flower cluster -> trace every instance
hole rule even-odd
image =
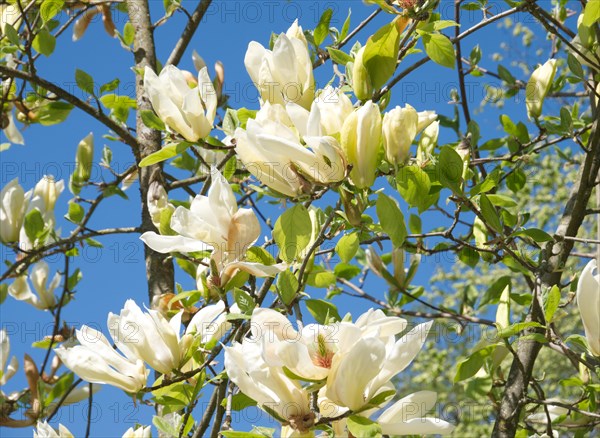
[[[389,317],[379,310],[369,310],[354,322],[344,321],[327,325],[309,324],[296,331],[285,317],[274,309],[254,309],[251,321],[251,335],[241,342],[225,348],[225,366],[228,376],[239,388],[241,392],[255,400],[261,407],[281,421],[290,433],[311,431],[318,422],[317,412],[311,405],[311,397],[317,397],[319,414],[333,422],[333,426],[343,429],[345,418],[356,412],[369,417],[395,397],[396,391],[391,380],[409,365],[421,349],[427,337],[431,322],[416,326],[397,340],[395,336],[406,330],[407,322],[399,317]],[[403,398],[378,417],[383,433],[391,435],[408,434],[449,433],[454,427],[443,420],[425,419],[419,417],[434,406],[436,393],[422,392]],[[418,413],[412,409],[409,415],[404,415],[403,410],[411,402],[419,406]]]

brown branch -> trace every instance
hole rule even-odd
[[[206,12],[213,0],[201,0],[193,13],[169,57],[165,65],[169,65],[171,64],[176,66],[180,61],[198,27]]]
[[[37,76],[37,75],[0,65],[0,75],[7,77],[18,78],[37,85],[55,94],[60,98],[80,109],[97,120],[116,133],[123,142],[135,149],[139,146],[135,137],[128,131],[127,127],[121,125],[107,115],[88,103],[82,100],[55,84]]]

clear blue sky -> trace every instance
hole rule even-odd
[[[340,28],[346,16],[348,7],[352,8],[352,28],[374,10],[361,2],[275,1],[271,2],[217,1],[208,12],[179,67],[193,71],[190,52],[194,49],[203,56],[213,75],[212,66],[219,59],[225,66],[225,93],[230,94],[230,105],[235,108],[244,106],[258,108],[257,95],[242,64],[248,41],[255,40],[267,46],[271,32],[283,32],[297,17],[304,28],[314,28],[322,12],[329,7],[334,9],[333,25]],[[135,235],[102,239],[104,249],[87,248],[71,264],[84,272],[83,280],[77,288],[76,300],[63,310],[64,319],[72,326],[91,325],[106,332],[106,317],[109,312],[118,312],[127,298],[134,298],[138,304],[149,305],[146,293],[142,244]],[[0,155],[2,186],[16,176],[27,191],[46,173],[67,181],[74,159],[75,147],[80,140],[92,130],[96,138],[95,158],[98,162],[103,145],[108,144],[114,152],[113,166],[121,172],[133,162],[127,146],[102,139],[105,128],[75,109],[65,123],[50,127],[32,126],[24,131],[26,146],[15,146]],[[118,77],[122,81],[118,93],[134,96],[134,76],[130,70],[132,54],[122,49],[117,40],[106,36],[98,19],[94,21],[80,42],[72,43],[69,31],[59,40],[56,52],[48,59],[41,57],[38,67],[39,74],[83,97],[74,80],[75,68],[92,73],[97,85]],[[430,63],[405,79],[394,91],[392,105],[409,103],[419,110],[434,110],[449,117],[453,115],[450,90],[457,87],[456,72]],[[19,358],[22,370],[2,389],[7,393],[25,386],[22,365],[23,354],[31,351],[31,343],[52,332],[52,319],[49,313],[43,314],[9,298],[0,307],[1,324],[10,334],[13,354]],[[153,410],[146,406],[136,406],[119,390],[106,386],[94,396],[94,419],[91,436],[118,437],[136,422],[150,424]],[[136,185],[127,190],[130,202],[114,197],[102,203],[90,227],[137,226],[139,197]],[[508,34],[494,26],[466,39],[463,44],[464,56],[468,56],[472,47],[479,42],[484,53],[481,66],[496,70],[490,54]],[[184,25],[185,16],[179,13],[156,31],[159,58],[164,62]],[[55,420],[65,424],[77,436],[84,436],[87,401],[63,409]],[[498,127],[498,110],[488,110],[478,118],[484,140],[503,135]],[[425,284],[436,266],[453,262],[445,259],[424,258],[416,283]],[[63,219],[70,196],[67,189],[59,199],[56,208],[58,223],[66,236],[73,228],[72,224]],[[469,103],[474,110],[485,94],[481,80],[468,77]],[[505,112],[520,120],[526,119],[522,94],[521,101],[508,102]],[[342,314],[349,310],[356,315],[367,308],[364,302],[350,302],[336,299]],[[359,36],[361,43],[390,17],[381,13]],[[332,76],[331,64],[317,69],[316,78],[322,87]],[[238,423],[237,430],[249,430],[252,423],[259,423],[254,410]],[[31,437],[31,428],[20,430],[2,430],[2,437]],[[152,1],[152,17],[155,22],[163,13],[162,1]],[[128,18],[124,13],[116,12],[115,23],[121,31]],[[452,18],[451,2],[443,0],[442,5],[443,18]],[[480,19],[480,13],[472,11],[470,19],[465,11],[465,26]],[[49,259],[53,269],[62,269],[62,258]],[[194,286],[189,278],[178,275],[186,290]],[[45,352],[37,349],[32,355],[40,364]],[[491,12],[506,9],[505,2],[498,2]],[[273,207],[269,212],[275,220],[281,209]],[[443,133],[441,140],[456,141],[451,134]],[[3,247],[2,259],[13,259]],[[175,192],[177,199],[186,199],[184,192]],[[382,296],[385,286],[379,283],[380,290],[373,293]],[[421,55],[413,55],[405,61],[406,65]],[[192,11],[196,2],[183,2]],[[535,64],[536,58],[532,52],[528,58]],[[438,224],[424,223],[426,229]],[[384,185],[386,192],[393,193],[388,186]],[[515,68],[515,76],[523,77]]]

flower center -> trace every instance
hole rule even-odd
[[[313,363],[317,366],[324,368],[331,368],[334,352],[329,349],[327,345],[326,340],[324,336],[318,333],[317,338],[316,352],[312,358]]]

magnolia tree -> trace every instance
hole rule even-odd
[[[236,107],[227,99],[224,64],[216,63],[212,77],[203,59],[193,50],[194,72],[177,68],[211,6],[211,0],[189,5],[170,0],[159,5],[143,0],[3,0],[0,6],[0,72],[2,76],[2,162],[27,141],[29,125],[70,124],[69,113],[81,112],[100,127],[74,145],[75,164],[68,180],[46,175],[34,185],[3,177],[0,217],[5,268],[0,289],[3,308],[16,300],[39,310],[38,319],[52,322],[52,333],[34,343],[31,354],[11,357],[10,330],[0,330],[0,427],[33,428],[35,437],[72,437],[70,430],[55,419],[68,403],[88,405],[85,435],[106,436],[102,422],[92,424],[92,401],[98,390],[110,385],[150,414],[152,424],[123,425],[124,437],[168,436],[253,437],[366,437],[429,434],[508,437],[586,435],[600,424],[600,321],[599,248],[600,90],[600,1],[488,1],[372,0],[351,5],[362,22],[326,8],[314,24],[295,20],[287,29],[275,28],[270,41],[250,41],[243,62],[259,97],[254,108]],[[119,234],[138,234],[144,245],[148,297],[140,302],[121,295],[122,310],[108,315],[105,326],[69,325],[64,315],[90,287],[82,281],[81,252]],[[44,63],[70,38],[80,40],[98,17],[117,42],[98,39],[99,50],[129,51],[136,92],[119,95],[119,78],[100,85],[95,72],[64,66],[65,81],[75,72],[76,91],[44,76]],[[425,97],[405,102],[392,95],[400,84],[432,65],[440,83],[453,82],[447,114],[436,114]],[[96,217],[111,198],[125,205],[128,192],[140,214]],[[489,26],[508,43],[487,53],[476,42]],[[112,149],[127,148],[134,164],[124,170],[112,167]],[[424,278],[417,275],[421,259],[432,255],[446,261]],[[260,420],[234,422],[235,412],[253,408],[264,412]],[[469,78],[485,85],[486,98],[477,103],[468,92]],[[155,49],[164,31],[180,35],[169,52]],[[471,413],[440,409],[448,405],[486,407]],[[319,85],[314,75],[327,69],[330,81]],[[99,162],[105,172],[95,178],[91,169]],[[340,310],[355,300],[353,315]],[[106,143],[99,159],[98,136]],[[140,199],[129,188],[139,184]]]

